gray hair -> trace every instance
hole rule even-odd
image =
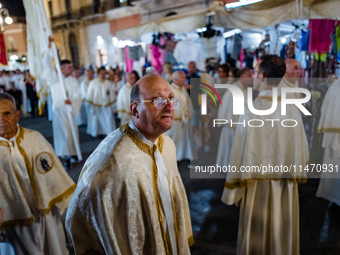
[[[7,93],[3,92],[1,93],[0,94],[0,101],[7,100],[11,101],[13,105],[14,110],[17,111],[15,98],[11,95]]]
[[[176,71],[172,74],[172,78],[174,82],[176,80],[179,79],[180,75],[180,74],[184,73],[185,74],[183,71],[179,70],[177,71]]]
[[[135,102],[139,101],[140,91],[139,84],[135,84],[132,88],[130,96],[130,104],[131,104]]]

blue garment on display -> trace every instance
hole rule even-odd
[[[300,36],[300,40],[299,44],[300,46],[300,50],[304,51],[308,51],[309,41],[310,35],[310,31],[302,31]]]

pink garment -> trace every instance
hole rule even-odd
[[[329,52],[330,44],[331,46],[331,41],[330,34],[333,32],[335,24],[335,20],[323,19],[314,19],[309,21],[309,25],[308,29],[310,29],[309,51],[312,52],[316,51],[317,53],[321,54]]]
[[[160,49],[160,54],[161,54],[160,58],[160,62],[162,65],[163,66],[165,62],[166,55],[166,51],[165,47],[161,47],[164,49]],[[160,39],[160,44],[161,46],[165,46],[166,44],[166,40],[162,35]],[[162,71],[161,72],[162,74]]]
[[[150,47],[152,58],[152,65],[159,74],[161,75],[162,71],[162,65],[160,61],[161,54],[159,50],[159,47],[152,44],[151,43]]]
[[[133,71],[133,62],[134,62],[133,60],[128,58],[129,52],[129,48],[127,45],[124,49],[125,60],[126,66],[126,72],[130,72]]]
[[[151,43],[150,48],[152,59],[152,65],[158,73],[160,76],[162,73],[163,69],[162,67],[165,61],[166,54],[166,50],[152,44]],[[164,39],[161,35],[159,43],[162,46],[166,44],[166,39]]]
[[[243,63],[245,59],[245,56],[243,47],[241,47],[239,58],[240,63],[240,67],[243,68]]]

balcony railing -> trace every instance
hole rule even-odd
[[[109,10],[115,8],[114,1],[115,0],[111,0],[109,1],[104,1],[99,4],[101,5],[94,5],[82,6],[79,10],[75,11],[70,11],[61,15],[57,16],[52,16],[51,18],[52,24],[54,24],[58,22],[61,22],[71,20],[78,20],[84,17],[89,16],[100,13],[104,13]]]

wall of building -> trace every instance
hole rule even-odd
[[[4,35],[6,50],[8,60],[9,59],[11,55],[15,55],[19,57],[20,59],[23,55],[27,57],[27,42],[26,25],[24,24],[18,23],[20,24],[16,24],[6,25],[5,28]]]

